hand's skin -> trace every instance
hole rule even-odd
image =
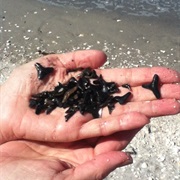
[[[149,122],[148,118],[159,116],[180,113],[180,105],[175,99],[180,100],[180,88],[179,84],[174,84],[180,82],[180,77],[177,72],[164,68],[121,69],[105,70],[97,70],[97,72],[102,74],[104,79],[108,81],[114,81],[120,85],[128,83],[132,86],[132,90],[133,96],[130,102],[123,106],[117,105],[111,116],[107,112],[106,107],[103,111],[102,118],[90,121],[93,118],[88,114],[84,116],[77,113],[67,122],[64,121],[64,110],[60,109],[56,109],[49,115],[42,114],[38,116],[34,114],[34,111],[28,107],[28,102],[31,95],[45,90],[49,90],[55,86],[59,81],[63,83],[67,81],[71,76],[76,76],[78,73],[66,75],[66,68],[88,67],[97,68],[105,62],[106,57],[102,52],[96,51],[82,51],[61,55],[51,55],[40,58],[21,67],[13,72],[10,78],[0,89],[0,106],[1,110],[0,125],[0,144],[1,142],[0,151],[1,156],[0,163],[0,167],[1,176],[5,179],[65,179],[91,179],[101,179],[114,169],[121,166],[131,163],[132,159],[126,154],[121,152],[135,135],[139,129]],[[162,83],[161,91],[162,99],[157,101],[151,92],[141,88],[141,85],[150,81],[155,73],[159,75]],[[37,80],[37,73],[34,67],[35,62],[38,62],[45,66],[54,66],[56,70],[54,74],[44,81]],[[126,89],[121,89],[121,94],[125,93]]]
[[[0,146],[0,152],[1,156],[0,161],[0,174],[3,179],[14,180],[18,179],[19,180],[65,180],[63,179],[72,180],[100,180],[107,176],[110,172],[114,170],[115,168],[130,164],[132,163],[132,158],[126,153],[119,151],[125,148],[125,147],[139,130],[140,129],[135,129],[135,130],[119,132],[107,137],[100,137],[95,141],[92,139],[88,141],[86,140],[82,140],[70,143],[55,143],[26,141],[20,140],[12,141],[5,143]]]
[[[129,130],[141,127],[149,121],[145,116],[149,117],[155,117],[165,115],[180,113],[180,103],[175,100],[180,100],[180,84],[175,84],[180,82],[180,74],[177,72],[170,69],[160,67],[150,68],[119,69],[97,70],[97,73],[101,73],[104,79],[108,81],[113,81],[120,85],[128,83],[132,86],[132,92],[133,96],[130,102],[123,106],[117,104],[115,109],[110,116],[106,108],[103,110],[102,117],[97,120],[92,121],[92,117],[89,113],[83,116],[78,112],[67,122],[65,122],[64,115],[65,109],[57,108],[49,115],[44,114],[36,115],[33,109],[30,109],[28,105],[30,96],[39,92],[52,89],[56,86],[58,82],[64,83],[72,76],[78,76],[79,72],[66,74],[66,70],[68,69],[80,67],[91,67],[95,69],[101,66],[106,60],[105,54],[100,51],[88,50],[90,51],[78,51],[71,53],[56,55],[51,55],[45,56],[24,65],[14,70],[10,77],[0,88],[0,108],[1,112],[0,121],[0,144],[12,140],[22,139],[55,142],[67,142],[79,140],[87,138],[110,135],[123,130]],[[160,88],[162,99],[156,100],[152,92],[141,87],[141,85],[151,81],[154,74],[158,74],[162,83],[162,87]],[[51,75],[43,81],[37,80],[37,72],[34,65],[37,61],[44,66],[53,66],[55,69],[55,73]],[[126,90],[125,88],[121,88],[121,93],[124,94]],[[135,114],[134,112],[140,112]]]

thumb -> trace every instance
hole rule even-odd
[[[72,178],[74,180],[85,180],[83,179],[90,180],[100,180],[104,178],[111,172],[118,167],[121,167],[132,163],[133,161],[131,156],[130,155],[123,152],[116,151],[113,151],[106,153],[95,156],[94,159],[91,160],[87,162],[76,167],[73,173]]]

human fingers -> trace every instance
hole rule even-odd
[[[35,63],[41,63],[43,66],[48,67],[54,67],[55,69],[56,70],[61,67],[62,68],[71,69],[80,67],[84,68],[89,67],[94,68],[92,69],[98,68],[104,64],[107,58],[105,53],[101,51],[95,50],[78,50],[80,51],[68,52],[70,53],[56,54],[51,54],[44,56],[38,58],[25,64],[18,67],[14,69],[12,75],[11,73],[11,77],[15,76],[16,77],[22,77],[22,75],[23,73],[23,77],[30,76],[31,76],[31,79],[33,79],[32,74],[37,74],[36,71],[35,66],[34,68]]]
[[[124,105],[116,104],[114,110],[113,110],[111,115],[113,116],[117,116],[123,113],[136,112],[138,112],[143,114],[146,116],[151,117],[155,117],[168,115],[172,115],[180,113],[180,102],[174,99],[163,99],[161,100],[145,101],[133,102],[129,102]],[[107,117],[110,116],[107,108],[104,108],[102,112],[103,117]]]
[[[180,100],[180,84],[163,84],[159,89],[161,97],[160,99],[173,99]],[[131,91],[132,95],[130,99],[130,101],[140,101],[155,100],[156,98],[152,91],[146,89],[141,87],[142,86],[138,86],[136,87],[131,87]],[[123,94],[124,94],[128,91],[124,88],[120,88],[120,92]]]
[[[64,53],[64,54],[57,55],[58,58],[65,68],[69,69],[70,68],[75,68],[82,67],[84,68],[89,67],[94,68],[92,69],[98,68],[104,64],[107,58],[104,52],[97,50],[79,50],[81,51],[76,51],[68,53]],[[51,57],[51,55],[47,56],[50,57]]]
[[[97,50],[78,50],[80,51],[76,51],[60,54],[50,54],[39,58],[29,63],[33,64],[36,62],[42,63],[45,66],[51,66],[57,68],[62,67],[68,69],[73,69],[81,67],[84,68],[89,67],[94,68],[92,69],[98,68],[103,65],[106,60],[106,56],[104,52]]]
[[[62,117],[59,118],[55,115],[53,120],[52,114],[50,118],[42,118],[45,116],[39,118],[35,121],[28,121],[24,119],[21,128],[24,130],[20,132],[16,132],[16,139],[22,138],[25,139],[32,139],[40,141],[59,142],[70,142],[83,139],[95,137],[104,136],[110,135],[116,132],[127,130],[134,129],[141,127],[148,123],[149,123],[149,119],[145,116],[139,113],[132,112],[127,114],[123,114],[116,116],[109,116],[105,118],[93,119],[92,121],[92,117],[89,113],[83,116],[78,112],[67,122],[63,121]],[[27,122],[30,122],[29,126]]]
[[[103,136],[107,136],[115,133],[118,132],[135,129],[143,127],[144,125],[149,123],[149,119],[145,116],[142,114],[135,112],[132,112],[128,113],[115,116],[108,116],[104,118],[100,118],[94,121],[90,121],[82,125],[79,132],[79,137],[87,138]]]
[[[49,90],[53,88],[59,82],[66,82],[70,76],[65,77],[67,74],[66,69],[70,69],[82,67],[83,68],[90,67],[94,69],[94,68],[98,68],[103,65],[106,60],[106,55],[102,51],[94,50],[83,50],[81,51],[77,51],[61,54],[52,54],[38,58],[14,69],[10,76],[10,78],[4,83],[3,88],[9,90],[8,94],[9,93],[14,93],[12,89],[17,92],[21,91],[22,95],[29,95],[33,92],[33,93],[38,92],[41,90]],[[37,72],[35,65],[37,63],[39,63],[45,67],[52,67],[54,68],[54,72],[47,78],[43,79],[43,81],[39,80],[38,81]]]
[[[117,83],[118,85],[127,84],[131,85],[132,86],[140,86],[145,83],[151,82],[154,75],[155,74],[157,74],[159,76],[160,82],[164,84],[171,83],[179,83],[180,81],[180,73],[174,70],[168,68],[162,67],[154,67],[150,68],[136,68],[112,69],[108,69],[98,70],[97,72],[101,74],[106,81],[113,81]]]
[[[124,149],[130,142],[134,137],[142,128],[143,127],[131,130],[123,131],[112,134],[112,135],[99,138],[99,139],[96,143],[95,149],[95,153],[96,155],[111,151],[120,151]]]
[[[68,174],[70,174],[70,179],[77,180],[82,180],[86,179],[87,180],[101,180],[107,176],[108,174],[118,167],[121,167],[132,163],[133,161],[130,155],[123,152],[116,151],[112,151],[110,152],[109,152],[97,155],[91,160],[88,161],[75,167],[76,168],[66,170],[66,172],[60,173],[56,177],[56,179],[62,178],[62,173],[64,176],[64,177]]]

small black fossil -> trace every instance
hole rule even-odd
[[[123,84],[122,87],[125,88],[129,89],[131,92],[131,86],[128,84]]]
[[[73,77],[65,84],[58,83],[58,85],[51,91],[44,91],[37,94],[33,94],[29,102],[29,107],[35,109],[35,113],[38,114],[45,112],[47,114],[51,113],[54,109],[58,107],[63,108],[67,108],[65,115],[65,120],[67,121],[78,111],[83,115],[86,113],[91,113],[94,118],[99,118],[99,110],[107,106],[109,110],[109,113],[111,113],[115,107],[115,103],[123,104],[127,102],[127,100],[131,94],[130,92],[122,96],[117,96],[113,97],[112,94],[119,92],[119,89],[116,83],[112,82],[106,82],[101,75],[99,77],[93,69],[87,68],[82,70],[82,72],[78,79],[76,79]],[[48,68],[43,68],[40,64],[36,63],[36,67],[40,68],[41,73],[45,70],[46,73]]]
[[[142,87],[148,89],[152,91],[157,99],[160,99],[161,97],[160,92],[158,88],[159,81],[159,77],[156,73],[153,77],[153,79],[151,83],[147,84],[143,84]]]
[[[116,102],[119,102],[119,104],[125,104],[128,98],[130,97],[131,93],[132,92],[129,92],[124,95],[122,96],[115,96],[114,99]]]
[[[117,102],[122,105],[126,103],[128,98],[130,97],[131,93],[132,92],[129,92],[124,95],[122,96],[117,96],[111,97],[108,101],[107,105],[109,110],[110,115],[111,114],[115,107],[115,105]]]
[[[44,56],[47,55],[52,54],[56,54],[53,52],[47,52],[40,50],[38,50],[38,53]]]
[[[54,71],[54,68],[52,67],[43,67],[40,63],[36,63],[35,66],[38,73],[38,79],[41,80],[43,79],[48,75]]]
[[[97,78],[98,77],[94,69],[93,71],[91,68],[87,68],[82,71],[82,75],[80,76],[87,78]]]

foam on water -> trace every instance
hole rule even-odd
[[[73,0],[63,0],[65,1],[59,0],[37,0],[39,1],[51,4],[56,6],[60,6],[62,7],[67,6],[79,9],[90,10],[96,9],[100,9],[108,11],[118,11],[122,13],[139,16],[158,16],[163,13],[170,13],[175,15],[175,16],[180,18],[180,1],[178,0],[141,0],[137,1],[131,0],[105,0],[107,1],[101,0],[92,0],[94,1],[86,0],[77,1]]]

